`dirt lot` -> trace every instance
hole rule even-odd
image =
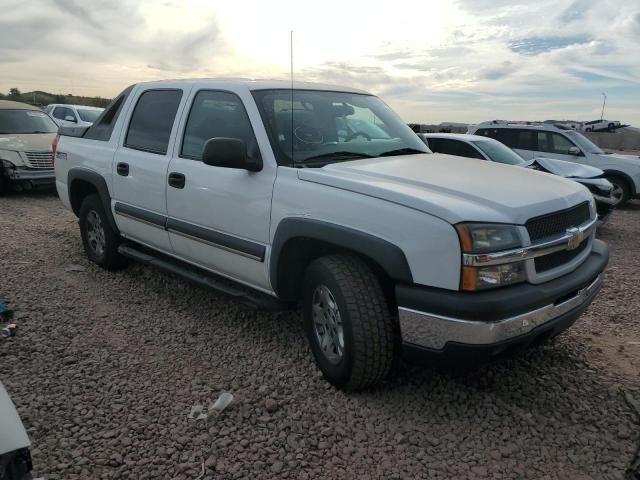
[[[451,369],[403,366],[388,384],[367,393],[347,395],[329,386],[316,371],[304,339],[298,313],[274,314],[249,312],[225,297],[136,264],[114,274],[89,265],[82,252],[76,220],[53,195],[31,194],[0,199],[0,294],[18,308],[19,335],[0,343],[1,379],[12,396],[32,439],[35,468],[46,479],[407,478],[612,479],[637,478],[629,469],[640,443],[640,426],[624,393],[640,400],[640,202],[617,212],[599,234],[611,246],[611,260],[603,292],[576,325],[553,342],[510,360],[482,367]],[[215,420],[197,421],[186,418],[192,404],[210,401],[224,390],[232,391],[238,401]]]

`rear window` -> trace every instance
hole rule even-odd
[[[173,124],[182,95],[182,90],[148,90],[141,95],[132,114],[124,145],[129,148],[160,154],[166,154]]]
[[[2,109],[0,112],[0,134],[28,134],[51,133],[57,133],[58,127],[47,114],[39,110],[6,110]]]
[[[103,141],[109,141],[115,125],[126,99],[133,87],[133,85],[126,89],[108,105],[91,127],[90,126],[82,138]]]

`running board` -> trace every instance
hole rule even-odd
[[[142,264],[158,268],[167,272],[175,274],[195,283],[208,288],[212,288],[234,298],[240,302],[255,309],[271,311],[280,311],[290,308],[290,304],[278,300],[266,294],[238,284],[229,280],[221,278],[176,259],[160,254],[129,244],[123,244],[118,247],[118,251],[121,255],[136,261]]]

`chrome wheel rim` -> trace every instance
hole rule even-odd
[[[312,299],[312,317],[315,335],[322,353],[327,360],[332,364],[337,364],[342,360],[344,349],[344,334],[343,327],[338,306],[333,295],[326,286],[320,285],[315,289]]]
[[[612,182],[613,186],[612,195],[615,199],[615,205],[619,204],[621,202],[624,195],[624,191],[622,187],[618,184]]]
[[[105,250],[105,246],[106,242],[105,237],[105,233],[101,218],[96,211],[92,210],[88,213],[86,221],[87,241],[92,251],[98,256],[102,256]]]

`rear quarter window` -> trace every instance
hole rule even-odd
[[[157,154],[166,154],[173,125],[182,95],[182,90],[149,90],[142,93],[138,100],[130,120],[124,144],[125,147]]]
[[[83,138],[101,141],[109,141],[111,137],[115,124],[126,100],[133,87],[133,85],[126,89],[108,105],[92,126],[88,128],[83,137]]]

